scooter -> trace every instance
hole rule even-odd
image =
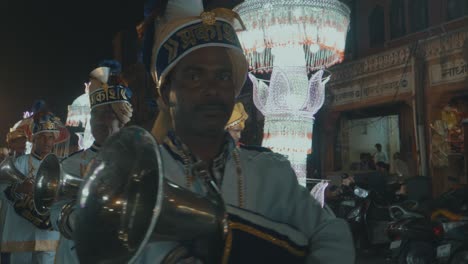
[[[388,238],[385,235],[385,230],[391,220],[388,214],[388,207],[380,197],[378,193],[366,190],[355,186],[354,191],[354,195],[356,196],[355,207],[346,215],[346,219],[350,225],[353,234],[355,245],[357,249],[369,249],[389,242]]]
[[[436,210],[432,213],[431,218],[433,221],[437,221],[442,227],[443,233],[443,239],[439,244],[436,250],[437,258],[438,262],[442,263],[459,264],[468,263],[468,185],[464,184],[457,184],[438,198],[435,205]]]
[[[411,263],[430,264],[435,262],[436,258],[436,254],[435,249],[442,235],[442,230],[440,226],[435,224],[422,214],[409,210],[403,205],[394,205],[389,208],[390,215],[394,221],[387,227],[387,235],[391,241],[390,245],[391,257],[394,263],[402,264]],[[414,208],[418,205],[409,207]]]
[[[454,264],[468,264],[468,217],[457,214],[444,209],[439,209],[434,212],[431,217],[434,221],[438,221],[442,227],[443,233],[443,238],[437,247],[436,254],[438,263],[445,264],[445,263]]]

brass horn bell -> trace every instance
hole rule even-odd
[[[48,214],[52,205],[59,201],[67,199],[73,199],[77,196],[80,186],[83,181],[81,178],[71,174],[66,173],[63,169],[57,156],[53,154],[48,154],[41,163],[37,173],[34,189],[34,205],[37,212],[42,215]]]
[[[16,182],[20,182],[24,181],[27,177],[17,169],[14,165],[14,157],[6,157],[5,160],[0,163],[0,184],[11,184]]]
[[[210,252],[222,252],[224,235],[226,231],[225,207],[219,195],[202,195],[194,193],[175,184],[165,178],[160,148],[150,133],[140,127],[132,126],[121,130],[109,138],[100,150],[97,159],[99,163],[87,178],[80,191],[78,202],[79,203],[73,236],[76,245],[77,255],[80,263],[135,263],[148,243],[156,241],[194,241]]]

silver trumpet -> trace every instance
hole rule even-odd
[[[14,162],[15,158],[10,156],[4,159],[0,164],[0,184],[10,184],[23,181],[28,178],[22,173],[14,166]]]
[[[142,128],[135,126],[123,129],[109,138],[101,149],[97,159],[99,164],[89,174],[81,188],[78,200],[78,208],[73,233],[77,253],[80,263],[135,263],[148,243],[158,241],[172,241],[185,242],[190,241],[193,246],[192,254],[203,259],[207,263],[219,263],[227,227],[226,214],[224,204],[219,193],[210,192],[206,195],[199,195],[177,185],[165,178],[160,150],[152,135]]]
[[[41,163],[37,173],[34,187],[33,198],[35,209],[40,215],[48,214],[52,205],[57,202],[67,199],[72,199],[76,198],[81,184],[84,181],[80,177],[66,173],[63,169],[57,156],[53,154],[48,154]]]

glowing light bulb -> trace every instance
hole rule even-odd
[[[314,43],[314,45],[313,43],[310,47],[310,51],[313,53],[317,53],[320,49],[320,46],[319,45]]]

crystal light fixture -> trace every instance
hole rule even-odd
[[[331,66],[342,61],[344,55],[344,51],[349,22],[350,9],[338,0],[246,0],[234,9],[241,17],[247,29],[238,34],[243,46],[246,55],[250,63],[251,70],[255,72],[271,69],[274,65],[275,55],[274,48],[292,47],[301,51],[306,62],[307,70],[312,71]],[[295,58],[291,57],[291,61],[295,63]]]
[[[244,51],[250,64],[250,78],[253,83],[254,92],[253,97],[255,105],[265,116],[264,136],[263,145],[288,157],[301,185],[306,185],[306,154],[311,154],[314,115],[323,105],[325,97],[325,85],[330,76],[324,78],[324,69],[343,60],[346,36],[349,25],[350,10],[346,5],[337,0],[246,0],[234,9],[241,17],[246,27],[246,31],[238,32]],[[271,73],[270,81],[259,80],[253,74]],[[308,80],[309,72],[313,76]]]

